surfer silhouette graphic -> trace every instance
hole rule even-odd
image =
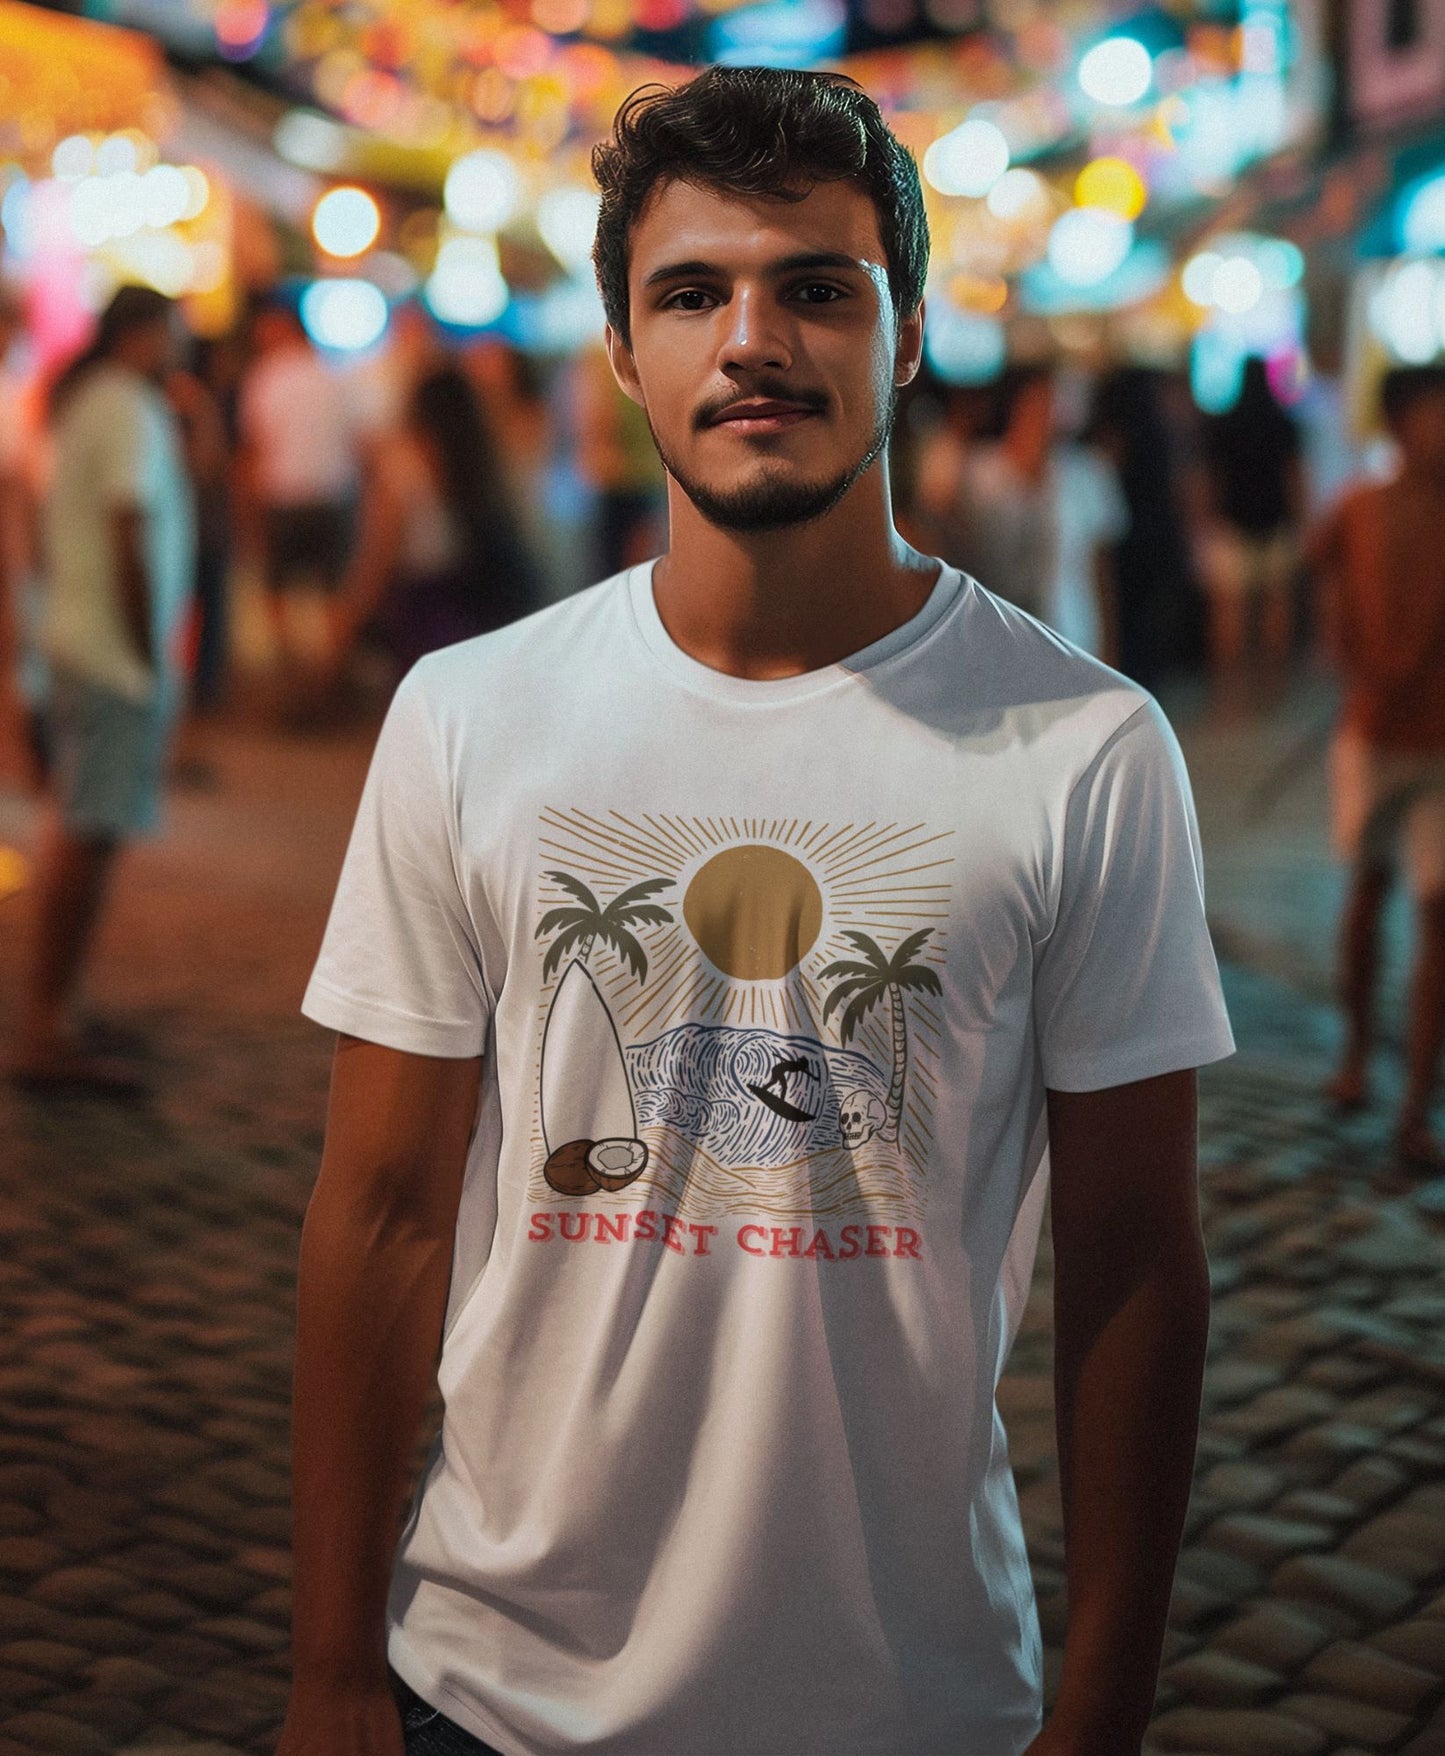
[[[760,1083],[749,1083],[749,1089],[769,1108],[785,1119],[801,1123],[816,1120],[816,1114],[791,1103],[788,1082],[790,1076],[796,1075],[816,1083],[819,1077],[815,1067],[805,1056],[794,1059],[780,1059],[775,1061],[768,1079]]]

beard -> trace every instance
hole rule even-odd
[[[887,446],[893,427],[898,397],[898,388],[892,388],[864,453],[854,464],[823,480],[800,480],[780,465],[765,466],[759,474],[740,487],[715,490],[691,474],[670,455],[648,417],[652,439],[665,469],[707,523],[724,530],[751,533],[779,530],[816,520],[836,507]]]

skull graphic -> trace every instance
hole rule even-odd
[[[868,1141],[884,1127],[886,1113],[882,1102],[872,1093],[859,1089],[842,1094],[839,1106],[839,1125],[845,1147],[852,1150]]]

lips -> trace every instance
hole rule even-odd
[[[773,400],[752,400],[733,404],[714,418],[712,425],[730,425],[753,431],[776,430],[812,417],[818,411],[804,404]]]

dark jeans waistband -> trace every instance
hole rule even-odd
[[[401,1714],[407,1756],[501,1756],[495,1749],[456,1724],[429,1704],[393,1672],[392,1685]]]

